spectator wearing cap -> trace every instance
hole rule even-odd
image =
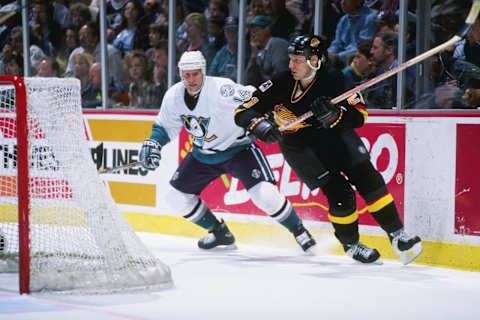
[[[363,80],[367,78],[371,78],[374,74],[376,70],[375,65],[374,65],[371,52],[372,40],[366,40],[359,41],[355,55],[350,65],[343,68],[342,72],[344,76],[345,84],[345,89],[348,90],[354,87],[359,85]]]
[[[224,34],[226,39],[226,43],[215,56],[212,62],[209,66],[207,75],[213,76],[226,77],[236,81],[237,77],[237,59],[238,27],[238,19],[235,17],[226,17],[224,29]],[[246,56],[248,57],[249,51]]]
[[[345,64],[348,56],[356,51],[356,46],[359,41],[363,39],[373,39],[376,33],[376,13],[363,5],[363,0],[343,0],[341,3],[342,9],[345,13],[340,19],[336,29],[335,37],[328,49],[328,56],[330,61],[335,64],[339,62]]]
[[[277,37],[272,37],[270,27],[272,23],[272,19],[267,16],[256,16],[252,21],[250,27],[250,37],[251,55],[246,68],[246,83],[256,86],[270,79],[275,75],[284,71],[288,71],[289,58],[288,55],[288,43],[285,39]]]

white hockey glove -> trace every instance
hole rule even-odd
[[[139,157],[139,159],[142,164],[143,168],[147,169],[152,171],[158,168],[160,162],[161,156],[161,151],[162,145],[155,140],[151,139],[146,139],[142,146]]]

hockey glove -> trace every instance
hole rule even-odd
[[[255,137],[261,141],[268,143],[274,143],[280,140],[281,134],[276,124],[270,121],[265,118],[261,117],[262,118],[253,118],[250,123],[248,127],[248,131],[252,133]]]
[[[330,103],[330,98],[322,96],[315,99],[310,106],[311,109],[314,115],[324,128],[332,128],[336,126],[340,121],[343,115],[343,111],[341,107]]]
[[[161,151],[162,145],[155,140],[151,139],[146,139],[142,146],[139,157],[140,163],[141,161],[143,168],[154,171],[159,165],[161,157]]]

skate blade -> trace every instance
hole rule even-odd
[[[398,254],[403,265],[407,265],[408,264],[417,258],[423,251],[423,246],[422,248],[421,242],[418,242],[408,250],[407,251],[403,251],[396,253]]]
[[[363,262],[353,259],[354,264],[363,265],[367,266],[370,265],[383,265],[383,260],[380,258],[378,258],[378,259],[372,262],[366,263],[367,262]]]
[[[230,245],[220,245],[209,249],[199,248],[202,251],[212,251],[216,252],[236,250],[239,248],[235,245],[237,244],[232,244]]]

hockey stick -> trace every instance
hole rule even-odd
[[[115,167],[109,168],[100,168],[98,171],[99,174],[103,174],[116,172],[127,169],[140,166],[144,163],[141,161],[133,161],[135,162],[130,162],[130,163]]]
[[[370,87],[379,82],[384,80],[401,71],[438,53],[462,39],[467,33],[477,18],[480,10],[480,0],[474,0],[471,8],[464,25],[458,33],[449,40],[444,43],[409,60],[386,72],[381,74],[374,78],[332,99],[330,103],[335,104],[340,102],[349,97],[355,93]],[[295,119],[287,122],[283,125],[279,127],[279,131],[284,131],[300,123],[313,115],[313,111],[308,111]]]

